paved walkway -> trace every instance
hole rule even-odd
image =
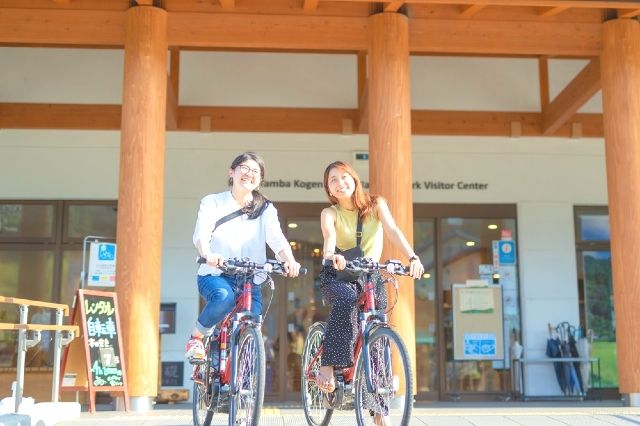
[[[411,426],[507,426],[566,426],[617,425],[636,426],[640,425],[640,407],[622,407],[619,402],[579,403],[514,403],[470,403],[451,403],[415,404]],[[58,423],[58,425],[79,425],[168,426],[192,424],[190,404],[159,405],[150,413],[127,413],[112,411],[100,411],[95,414],[83,413],[79,419]],[[301,407],[283,407],[269,406],[264,409],[261,426],[307,425]],[[354,413],[336,411],[331,422],[335,426],[355,426]],[[217,414],[213,420],[213,425],[226,425],[226,415]]]

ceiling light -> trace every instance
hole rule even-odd
[[[466,244],[466,246],[471,247],[475,246],[476,243],[473,241],[467,241]]]
[[[488,229],[495,230],[499,227],[495,224],[489,224],[488,227]]]
[[[298,224],[296,223],[290,223],[289,222],[288,227],[293,229],[298,227]]]
[[[291,240],[290,245],[293,247],[297,246],[297,242],[296,241],[292,241]]]
[[[431,278],[431,274],[429,273],[424,273],[423,276],[423,278],[427,279]]]

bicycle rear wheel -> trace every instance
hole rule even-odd
[[[313,378],[317,377],[317,374],[320,367],[320,357],[315,357],[322,345],[325,333],[325,323],[317,322],[311,326],[306,337],[302,359],[301,387],[303,406],[306,419],[309,425],[316,426],[327,426],[333,413],[333,409],[326,409],[323,403],[325,395],[321,392]]]
[[[258,328],[247,326],[240,333],[238,349],[237,371],[230,397],[229,416],[229,425],[258,426],[264,398],[265,374],[265,355],[262,335]]]
[[[211,390],[212,379],[211,360],[211,355],[210,350],[207,350],[207,355],[206,362],[200,366],[194,367],[198,370],[194,374],[194,379],[193,394],[193,424],[196,426],[210,426],[213,415],[213,411],[211,408],[213,398]],[[205,340],[205,348],[209,348],[209,340]]]
[[[405,345],[399,335],[394,331],[386,327],[381,327],[376,329],[370,334],[368,344],[369,357],[365,360],[361,350],[356,365],[354,380],[356,418],[358,425],[374,425],[377,417],[386,417],[387,422],[384,424],[405,426],[409,424],[413,403],[413,381],[410,362]],[[365,375],[365,365],[368,369],[374,389],[373,393],[368,392]]]

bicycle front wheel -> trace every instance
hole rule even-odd
[[[303,406],[306,419],[308,424],[312,426],[327,426],[333,414],[333,409],[327,408],[324,403],[325,394],[319,389],[315,381],[320,367],[320,362],[321,358],[317,355],[322,346],[325,333],[325,327],[324,323],[318,322],[311,326],[306,337],[304,347],[302,358],[301,387]]]
[[[409,424],[413,403],[413,381],[410,362],[406,348],[400,336],[394,331],[386,327],[381,327],[374,330],[369,337],[367,345],[369,354],[368,359],[364,359],[363,350],[358,357],[353,384],[355,392],[355,401],[356,417],[358,425],[373,425],[380,424],[405,426]],[[373,392],[369,392],[366,381],[366,371],[369,371]]]
[[[261,332],[256,327],[245,327],[240,334],[237,355],[237,371],[233,383],[233,393],[230,397],[229,418],[229,426],[239,425],[258,426],[264,398],[265,374],[265,358],[264,345]]]

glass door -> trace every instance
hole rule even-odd
[[[301,357],[308,328],[316,321],[326,321],[329,310],[328,306],[324,306],[320,292],[319,274],[321,267],[323,238],[320,227],[320,212],[327,204],[300,204],[278,203],[277,207],[281,225],[291,245],[296,260],[308,270],[307,274],[294,279],[275,277],[275,289],[273,302],[263,328],[267,360],[266,399],[278,401],[300,401]]]
[[[501,238],[501,230],[508,230],[515,235],[515,219],[484,219],[453,217],[440,218],[440,227],[442,266],[442,309],[443,319],[442,324],[445,343],[445,378],[444,393],[456,396],[465,393],[500,393],[508,390],[508,372],[503,361],[454,361],[453,352],[453,314],[451,300],[453,284],[465,284],[467,280],[480,278],[479,268],[482,264],[493,264],[492,242]],[[509,321],[509,313],[513,314],[513,308],[509,311],[505,308],[505,324],[508,320],[510,325],[502,328],[507,337],[509,332],[519,333],[519,314],[514,321]],[[514,270],[510,287],[517,290],[517,278]],[[504,347],[505,354],[510,346],[508,338]],[[507,291],[506,282],[503,286],[503,298]]]

